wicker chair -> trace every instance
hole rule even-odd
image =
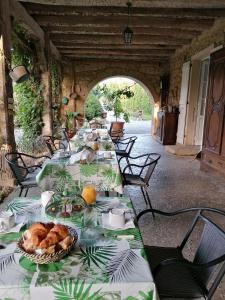
[[[121,162],[122,164],[122,158],[120,161],[120,167],[123,180],[123,185],[127,185],[138,186],[140,187],[146,204],[147,205],[149,204],[150,208],[152,208],[152,206],[150,198],[147,189],[149,186],[149,182],[152,175],[157,164],[159,159],[160,159],[161,155],[157,153],[150,153],[148,154],[144,154],[139,156],[133,157],[130,156],[129,159],[133,162],[128,162],[126,166],[122,169]],[[154,217],[154,212],[153,215]]]
[[[29,155],[24,153],[16,152],[6,153],[5,158],[9,165],[14,175],[18,185],[20,186],[20,190],[19,197],[21,196],[24,189],[26,189],[24,197],[25,196],[26,198],[29,189],[37,186],[36,180],[36,176],[39,171],[41,168],[42,163],[40,163],[40,159],[45,158],[51,158],[48,156],[41,156],[37,157]],[[38,160],[38,163],[34,165],[29,165],[24,161],[28,158],[30,158],[33,160]]]
[[[190,208],[168,213],[157,210],[148,209],[143,211],[137,216],[137,220],[146,213],[151,213],[160,214],[169,217],[180,215],[191,212],[196,212],[196,215],[182,242],[179,246],[174,248],[168,247],[161,247],[145,246],[147,257],[150,265],[160,298],[204,299],[211,299],[216,289],[223,277],[225,272],[225,232],[207,217],[206,217],[204,212],[209,211],[211,217],[211,213],[219,214],[224,217],[225,215],[225,211],[212,208],[206,208]],[[191,235],[194,229],[195,230],[198,225],[200,225],[201,233],[198,246],[192,261],[185,259],[182,253],[183,250],[188,241],[191,240]]]

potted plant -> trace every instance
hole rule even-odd
[[[105,85],[101,88],[102,94],[105,98],[105,103],[104,103],[107,110],[112,110],[114,113],[115,118],[116,116],[116,121],[112,122],[111,127],[111,131],[120,131],[122,132],[124,124],[123,120],[122,122],[117,120],[122,117],[123,118],[125,122],[129,122],[129,113],[125,111],[122,105],[122,100],[126,98],[130,98],[133,97],[134,93],[130,90],[130,87],[120,88],[122,89],[111,90]]]
[[[76,112],[66,111],[66,129],[68,137],[71,138],[74,136],[75,132],[74,120],[75,118],[78,114],[78,112]]]

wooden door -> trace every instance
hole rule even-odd
[[[190,61],[185,63],[184,62],[182,69],[182,77],[181,88],[179,106],[179,115],[178,122],[177,139],[177,143],[184,144],[184,138],[186,121],[186,117],[187,103],[189,86],[190,68]]]
[[[221,155],[221,149],[223,137],[222,136],[223,132],[224,120],[224,115],[225,93],[225,50],[220,50],[220,51],[213,53],[211,57],[210,72],[209,85],[207,101],[206,120],[205,126],[204,147],[206,149],[209,151]]]
[[[208,81],[209,65],[209,57],[201,62],[201,69],[200,80],[198,97],[197,110],[196,120],[195,137],[194,139],[195,145],[202,145],[203,134],[204,124],[205,111],[207,94]]]

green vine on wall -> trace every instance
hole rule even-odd
[[[61,80],[59,70],[59,64],[57,60],[53,57],[50,62],[49,69],[50,67],[51,86],[53,109],[53,123],[54,127],[56,127],[60,125],[60,104],[59,102],[61,89],[60,91],[60,84]]]
[[[11,61],[12,67],[23,64],[27,68],[30,73],[29,80],[19,84],[14,84],[13,88],[15,104],[15,120],[16,124],[22,128],[23,132],[22,144],[27,145],[29,152],[29,147],[37,138],[41,134],[41,130],[43,125],[42,120],[43,102],[42,90],[42,86],[40,82],[40,76],[37,57],[35,47],[25,30],[17,24],[14,24],[14,32],[16,32],[17,37],[13,37],[12,41],[13,49],[11,57]],[[27,47],[23,47],[22,43],[18,40],[21,40]]]

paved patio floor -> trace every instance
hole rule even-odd
[[[150,185],[149,192],[152,202],[154,208],[166,211],[171,211],[188,207],[206,206],[220,208],[225,210],[225,179],[200,171],[199,165],[199,161],[191,157],[179,157],[166,153],[163,146],[155,141],[149,134],[138,134],[138,139],[135,144],[132,155],[138,155],[150,152],[156,152],[161,154],[161,158],[150,181]],[[173,246],[179,244],[186,230],[192,219],[193,214],[185,215],[181,217],[171,218],[157,216],[154,222],[152,217],[149,213],[140,220],[140,226],[143,236],[144,242],[149,245]],[[137,212],[145,208],[145,204],[139,189],[134,187],[125,187],[125,194],[130,195]],[[191,259],[194,250],[196,246],[197,232],[195,232],[190,242],[185,249],[186,256]],[[220,300],[225,299],[225,278],[224,278],[212,300]],[[225,229],[224,218],[218,215],[214,216],[209,215],[216,222]],[[41,191],[34,189],[30,194],[35,195]],[[8,198],[12,198],[18,191],[10,195]]]

